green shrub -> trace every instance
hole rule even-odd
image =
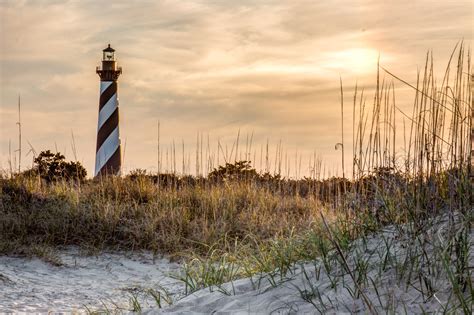
[[[80,162],[72,162],[74,161],[66,162],[65,160],[65,156],[58,152],[54,154],[49,150],[41,152],[34,160],[34,164],[33,168],[24,172],[23,175],[30,177],[31,175],[39,176],[49,183],[60,180],[64,180],[68,181],[73,180],[83,181],[87,177],[87,172]]]

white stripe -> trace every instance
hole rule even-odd
[[[111,85],[113,81],[101,81],[100,84],[100,94],[101,94]]]
[[[95,175],[97,176],[102,168],[116,151],[120,144],[119,135],[119,127],[117,126],[111,134],[107,138],[97,152],[96,156]]]
[[[114,94],[107,102],[102,108],[99,113],[98,122],[98,129],[102,128],[101,127],[113,113],[117,107],[118,102],[117,101],[117,94]]]

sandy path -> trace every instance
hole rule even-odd
[[[143,289],[158,289],[164,287],[172,296],[182,291],[182,285],[168,275],[179,272],[179,265],[164,259],[154,259],[150,253],[127,255],[123,253],[104,253],[97,256],[82,256],[76,249],[69,249],[58,253],[58,255],[64,266],[55,266],[38,259],[33,259],[14,257],[0,257],[0,313],[9,312],[63,312],[69,312],[77,310],[85,310],[85,305],[92,309],[105,309],[105,307],[130,309],[130,299],[133,293],[139,298],[142,307],[157,307],[151,296],[142,293]]]

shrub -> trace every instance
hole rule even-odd
[[[210,180],[214,180],[218,181],[225,180],[232,180],[253,179],[259,177],[257,172],[251,165],[251,161],[237,161],[233,164],[227,162],[225,166],[219,166],[219,168],[215,169],[211,172],[210,172],[208,176]]]
[[[49,150],[41,152],[34,160],[34,166],[32,170],[25,171],[30,175],[34,173],[49,182],[53,182],[59,180],[77,180],[82,181],[87,177],[87,172],[80,162],[72,162],[74,161],[66,162],[65,160],[65,156],[58,152],[54,154]]]

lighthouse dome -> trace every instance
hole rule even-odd
[[[114,52],[116,51],[112,48],[111,47],[109,43],[107,48],[106,46],[106,48],[102,51],[105,52]]]

